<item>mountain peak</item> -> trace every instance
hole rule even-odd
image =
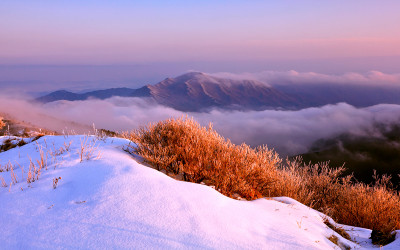
[[[289,97],[283,94],[269,86],[258,81],[250,80],[240,80],[219,78],[200,72],[189,72],[174,78],[168,78],[153,86],[149,86],[152,96],[158,103],[183,111],[206,111],[214,107],[249,110],[256,109],[264,109],[270,107],[293,105],[293,100]]]
[[[205,76],[206,74],[202,72],[196,71],[193,71],[186,73],[180,76],[188,76],[192,77],[201,76]]]

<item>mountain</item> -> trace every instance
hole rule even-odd
[[[230,109],[261,110],[269,108],[295,106],[296,102],[294,99],[261,82],[252,80],[237,80],[218,78],[203,73],[195,72],[191,72],[175,78],[168,78],[155,85],[149,85],[151,96],[160,104],[184,111],[202,111],[214,107]]]
[[[129,97],[149,97],[149,91],[146,86],[138,89],[122,88],[114,88],[102,90],[93,91],[85,93],[79,94],[63,90],[56,91],[44,96],[38,98],[35,100],[42,103],[46,103],[61,100],[75,101],[80,100],[85,100],[90,98],[105,99],[110,98],[114,96]]]
[[[359,85],[353,84],[311,83],[300,83],[287,82],[273,83],[272,86],[256,80],[239,80],[219,78],[200,72],[190,72],[174,78],[168,78],[154,85],[147,85],[138,89],[124,88],[114,88],[78,94],[62,90],[37,98],[36,101],[44,103],[60,100],[67,100],[71,101],[84,100],[91,98],[104,99],[115,96],[128,97],[150,97],[160,104],[182,111],[190,111],[197,112],[208,111],[213,108],[237,110],[289,109],[294,110],[344,102],[357,107],[365,107],[384,103],[391,104],[400,104],[400,86]]]
[[[228,109],[259,110],[270,108],[279,108],[296,107],[298,104],[295,99],[261,82],[252,80],[237,80],[218,78],[203,73],[195,72],[191,72],[175,78],[168,78],[154,85],[148,85],[138,89],[122,88],[116,88],[101,90],[78,94],[62,90],[54,92],[36,99],[36,101],[44,103],[62,100],[76,101],[91,98],[105,99],[113,96],[132,97],[151,97],[162,105],[168,106],[181,111],[204,111],[216,107]]]

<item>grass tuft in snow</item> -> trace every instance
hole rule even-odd
[[[80,138],[80,147],[78,153],[79,153],[80,161],[81,162],[84,160],[88,160],[96,158],[97,159],[101,157],[101,155],[99,152],[97,155],[95,154],[98,148],[97,141],[97,140],[98,139],[87,136]]]
[[[57,177],[59,178],[53,178],[53,189],[56,189],[59,181],[60,179],[61,181],[62,177]]]

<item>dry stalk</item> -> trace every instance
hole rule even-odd
[[[11,176],[12,184],[14,184],[18,183],[18,179],[16,174],[14,173],[13,169],[12,165],[10,170],[11,170],[10,174],[11,172]]]
[[[35,180],[35,168],[34,164],[31,160],[30,158],[30,163],[28,172],[27,177],[27,182],[28,184],[34,182]]]
[[[1,176],[0,175],[1,186],[3,187],[7,187],[8,186],[3,177]]]
[[[21,170],[22,177],[20,178],[23,179],[24,177],[24,168],[17,162],[15,163],[18,165]]]
[[[95,152],[98,148],[98,146],[96,144],[97,141],[95,139],[91,140],[90,141],[88,136],[86,136],[82,139],[81,137],[80,139],[81,145],[79,151],[78,149],[79,158],[80,156],[80,161],[81,163],[84,159],[89,160],[93,158],[95,158],[95,159],[101,157],[101,155],[102,154],[98,153],[97,157],[95,157]]]
[[[41,145],[38,148],[40,155],[40,160],[37,160],[37,161],[39,168],[39,173],[43,167],[44,168],[47,170],[47,153],[45,154]]]
[[[57,178],[53,178],[53,189],[56,189],[59,181],[60,180],[63,178],[59,177]]]

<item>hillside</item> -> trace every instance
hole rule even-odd
[[[353,173],[356,179],[365,183],[370,183],[374,181],[372,176],[375,170],[378,175],[388,174],[392,176],[392,181],[399,189],[400,179],[400,126],[395,124],[390,126],[377,126],[375,133],[371,132],[369,136],[365,135],[364,136],[354,135],[349,133],[343,134],[334,138],[326,139],[322,139],[315,142],[309,152],[301,155],[305,161],[314,163],[326,161],[330,161],[330,166],[340,166],[344,164],[347,170],[345,173],[349,174]]]
[[[32,124],[31,123],[19,120],[8,114],[0,113],[0,136],[9,134],[13,135],[28,136],[35,136],[41,133],[46,133],[48,134],[53,133],[53,134],[56,132],[45,129],[39,127]]]
[[[84,133],[88,131],[93,130],[93,126],[86,125],[73,121],[69,121],[65,119],[60,119],[45,113],[37,112],[24,112],[22,109],[22,112],[8,113],[0,113],[0,117],[4,124],[2,127],[0,125],[0,136],[5,135],[14,135],[26,137],[29,136],[35,136],[39,134],[55,134]]]
[[[323,222],[324,215],[309,208],[289,198],[260,199],[253,201],[241,201],[228,198],[207,186],[174,180],[160,172],[137,163],[132,156],[123,150],[129,142],[125,139],[78,136],[45,136],[34,142],[0,153],[0,162],[3,169],[7,161],[13,165],[16,182],[11,177],[10,170],[0,172],[0,176],[5,180],[0,188],[0,226],[4,229],[0,239],[4,249],[28,248],[179,248],[284,249],[335,249],[339,247],[327,239],[334,234],[340,247],[363,248],[372,248],[369,238],[370,230],[352,227],[343,226],[358,244],[346,240],[326,226]],[[33,163],[37,169],[42,162],[41,173],[28,182]],[[384,247],[386,249],[398,249],[400,244],[398,240]],[[41,161],[40,151],[49,158],[45,161]]]

